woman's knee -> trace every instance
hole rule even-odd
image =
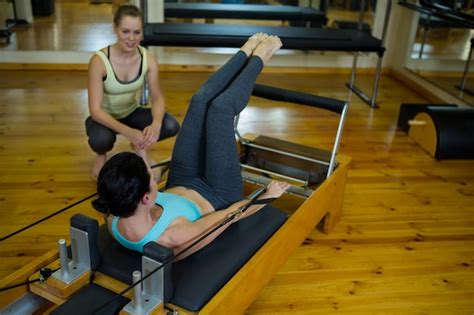
[[[109,131],[101,131],[103,132],[98,132],[93,134],[89,136],[88,142],[92,150],[98,154],[104,154],[109,151],[112,150],[114,144],[116,140],[116,136],[113,132]]]
[[[161,131],[159,140],[161,140],[174,136],[179,132],[180,126],[176,118],[169,114],[165,114],[164,118],[163,118]]]
[[[207,104],[210,100],[208,96],[207,97],[205,91],[201,90],[198,90],[192,97],[190,103],[190,105],[199,106],[207,106]]]
[[[235,116],[235,112],[232,106],[232,100],[230,100],[225,97],[223,97],[219,96],[211,102],[211,105],[209,106],[208,113],[208,117],[211,116]]]

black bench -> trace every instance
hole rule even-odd
[[[321,29],[315,28],[270,26],[232,25],[198,24],[186,23],[149,23],[145,25],[143,46],[173,46],[196,47],[240,47],[254,33],[263,32],[280,37],[283,43],[283,49],[330,51],[365,52],[377,53],[379,59],[376,72],[373,94],[370,98],[354,85],[356,66],[357,54],[354,55],[355,61],[352,69],[351,82],[346,85],[372,107],[378,107],[376,99],[383,55],[385,50],[383,41],[364,31],[352,30]]]
[[[279,228],[287,220],[287,214],[276,208],[267,206],[257,213],[232,225],[209,245],[183,260],[174,263],[165,268],[165,286],[164,301],[191,311],[199,311]],[[124,248],[111,237],[105,224],[97,231],[97,222],[81,214],[71,217],[71,225],[79,229],[87,232],[95,238],[91,242],[91,257],[93,268],[97,271],[128,284],[132,284],[132,271],[141,270],[142,254]],[[111,291],[92,285],[84,288],[76,295],[56,309],[52,314],[74,314],[79,310],[82,315],[94,311],[99,306],[115,295]],[[128,299],[122,298],[109,305],[100,311],[106,313],[115,312],[128,303]],[[159,246],[156,242],[153,246]]]
[[[277,20],[297,22],[302,22],[303,27],[305,23],[309,23],[312,27],[320,27],[326,24],[327,20],[325,13],[308,7],[300,7],[285,5],[242,4],[199,3],[164,3],[164,14],[165,18],[182,18],[229,19],[243,19],[266,20]]]
[[[241,47],[250,36],[258,32],[262,32],[280,37],[283,43],[283,49],[313,50],[326,51],[349,51],[376,52],[379,56],[383,56],[384,48],[380,40],[365,32],[361,32],[354,30],[318,29],[299,27],[265,26],[241,25],[216,25],[212,24],[172,23],[154,23],[145,25],[143,45],[148,46],[176,46],[199,47]]]

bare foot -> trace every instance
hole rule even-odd
[[[251,36],[247,41],[240,49],[241,50],[246,53],[247,56],[250,56],[256,47],[263,41],[268,37],[268,35],[264,33],[260,32]]]
[[[260,57],[264,64],[266,64],[272,56],[282,45],[282,43],[279,37],[275,36],[269,36],[257,46],[253,52],[253,55],[256,56]]]
[[[94,161],[93,166],[91,172],[91,177],[95,180],[97,180],[99,175],[100,171],[105,164],[107,160],[107,158],[105,154],[101,155],[97,155]]]

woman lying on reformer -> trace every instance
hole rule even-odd
[[[98,199],[93,201],[94,208],[106,215],[107,223],[113,237],[126,248],[142,252],[145,244],[151,241],[155,241],[173,250],[175,254],[185,249],[202,235],[227,218],[234,216],[232,223],[257,212],[264,205],[253,205],[240,215],[234,215],[238,209],[248,204],[250,200],[243,200],[243,186],[233,127],[234,117],[246,107],[250,97],[257,77],[270,58],[282,45],[278,37],[259,33],[252,36],[231,59],[209,78],[192,98],[182,126],[175,143],[165,193],[158,192],[151,170],[141,157],[133,153],[120,153],[111,158],[101,170],[98,179]],[[289,188],[289,184],[273,180],[259,198],[264,199],[278,198]],[[182,259],[208,244],[226,229],[231,224],[225,224],[177,258]]]

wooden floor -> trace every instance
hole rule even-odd
[[[474,161],[435,161],[395,127],[400,103],[428,101],[389,77],[382,78],[379,100],[381,108],[374,111],[343,87],[349,75],[263,73],[258,82],[350,101],[351,106],[342,141],[341,152],[354,158],[347,181],[342,220],[331,234],[325,235],[315,230],[292,256],[248,310],[248,314],[293,313],[298,314],[474,314]],[[95,193],[95,184],[88,176],[93,157],[88,147],[83,124],[87,114],[86,72],[0,71],[0,238],[53,212]],[[58,50],[93,51],[108,44],[113,37],[110,26],[110,5],[86,5],[89,1],[56,0],[56,18],[39,18],[34,28],[16,28],[11,45],[0,46],[0,50]],[[288,104],[279,106],[255,98],[241,116],[240,131],[259,133],[307,145],[329,148],[335,134],[336,117],[320,111]],[[90,201],[86,201],[58,216],[0,243],[0,277],[7,275],[56,245],[58,238],[67,237],[69,216],[79,212],[94,216]],[[210,73],[164,72],[161,77],[169,112],[182,121],[190,97]],[[168,140],[155,146],[153,156],[157,160],[169,157],[174,140]],[[440,52],[437,37],[433,34],[426,54]],[[361,86],[370,91],[372,76],[358,76]],[[128,150],[130,145],[120,137],[115,151]],[[462,53],[452,45],[448,45],[446,53]]]
[[[352,157],[353,161],[348,177],[341,221],[330,235],[324,235],[315,229],[295,252],[248,310],[248,314],[294,313],[299,314],[474,314],[474,161],[435,161],[396,127],[399,105],[403,102],[427,102],[423,98],[389,77],[382,77],[379,101],[381,108],[374,111],[354,96],[350,96],[343,85],[348,75],[282,74],[263,73],[258,82],[352,101],[340,152]],[[0,71],[0,236],[5,235],[95,192],[95,185],[88,175],[93,156],[88,148],[83,122],[87,115],[86,72]],[[241,116],[240,132],[254,132],[318,147],[329,147],[335,133],[336,117],[313,109],[288,104],[276,105],[255,98]],[[67,236],[67,222],[70,216],[78,212],[94,215],[90,203],[86,202],[58,216],[0,243],[0,277],[5,276],[56,245],[57,238]],[[169,112],[182,121],[190,96],[210,73],[164,72],[161,77]],[[153,152],[155,159],[169,157],[174,140],[169,140],[155,146]],[[372,76],[358,76],[361,87],[370,89]],[[120,137],[116,150],[128,150],[128,143]]]

